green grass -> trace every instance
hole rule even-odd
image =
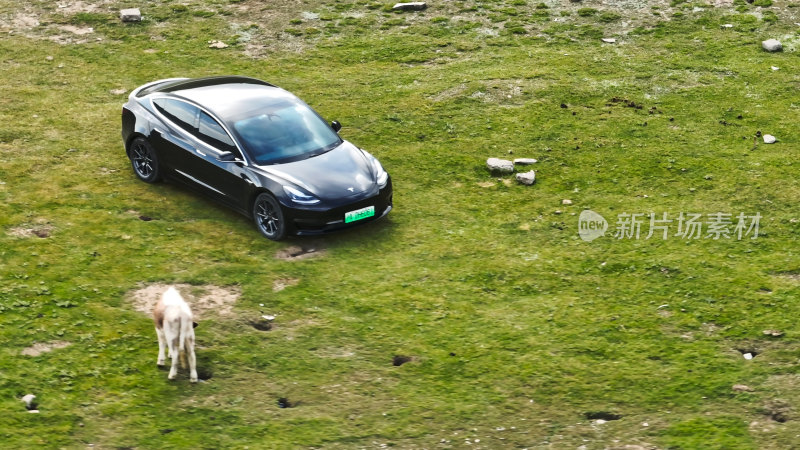
[[[432,7],[420,13],[386,13],[378,3],[314,1],[290,7],[248,1],[148,2],[142,24],[118,24],[113,7],[64,15],[47,2],[32,2],[42,25],[0,39],[0,206],[0,406],[0,439],[4,448],[153,447],[219,448],[372,447],[384,444],[402,448],[599,448],[647,444],[664,448],[790,448],[798,435],[798,296],[800,292],[797,109],[793,95],[800,63],[795,52],[765,53],[759,43],[774,36],[790,44],[796,31],[789,10],[773,4],[768,21],[735,10],[661,5],[663,18],[621,10],[594,12],[548,3],[551,22],[534,2],[484,1]],[[385,221],[315,240],[296,238],[277,244],[261,238],[248,219],[171,184],[146,185],[135,179],[120,143],[120,107],[126,95],[113,94],[162,77],[243,74],[268,80],[299,95],[328,119],[343,122],[342,136],[376,155],[394,178],[396,208]],[[212,378],[193,387],[184,376],[172,383],[155,366],[156,338],[149,318],[134,310],[128,294],[149,283],[236,286],[243,292],[230,316],[208,315],[197,329],[199,368]],[[761,213],[759,239],[615,239],[609,234],[588,244],[578,237],[578,215],[585,208],[603,215],[613,229],[619,213]],[[505,183],[485,170],[486,157],[537,157],[535,186]],[[326,248],[325,256],[297,261],[276,260],[278,250],[311,242]],[[72,345],[33,357],[20,354],[34,342],[66,341]],[[278,315],[273,329],[264,333],[249,325],[264,312]],[[36,393],[41,413],[28,415],[19,398]],[[65,24],[95,27],[89,38],[58,30]],[[775,145],[753,144],[757,131],[777,136]],[[12,17],[21,12],[15,2],[0,1],[0,11]],[[273,293],[274,281],[296,277],[298,284]],[[46,230],[47,238],[16,236],[25,228]],[[591,417],[597,412],[622,416],[601,424]],[[232,43],[224,50],[207,48],[211,39]],[[394,367],[395,355],[411,356],[413,361]],[[602,44],[599,37],[617,36],[618,45]],[[46,38],[60,35],[74,43],[62,45]],[[783,337],[765,337],[764,329],[782,330]],[[753,392],[733,392],[734,384],[747,384]],[[279,409],[278,398],[286,398],[296,406]],[[635,32],[615,34],[622,21]],[[759,352],[746,362],[741,351]]]

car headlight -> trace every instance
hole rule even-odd
[[[382,188],[386,186],[388,179],[388,174],[383,168],[379,161],[377,159],[370,155],[370,160],[374,171],[376,175],[376,181],[379,187]]]
[[[289,198],[295,203],[303,205],[312,205],[320,202],[320,200],[312,195],[304,193],[301,191],[291,186],[283,186],[284,191]]]

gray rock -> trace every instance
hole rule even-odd
[[[523,184],[528,185],[532,185],[535,181],[535,173],[532,169],[531,171],[523,173],[517,173],[515,176],[517,181]]]
[[[616,39],[614,38],[602,38],[601,40],[602,42],[611,44],[612,43],[616,43]]]
[[[513,160],[514,164],[523,165],[528,165],[533,164],[539,162],[535,159],[533,158],[518,158]]]
[[[752,392],[753,390],[752,388],[746,385],[741,384],[737,384],[732,386],[732,390],[739,392]]]
[[[782,51],[782,44],[777,40],[773,39],[769,39],[769,40],[762,41],[762,48],[765,50],[769,52],[777,52]]]
[[[776,142],[777,140],[774,136],[769,134],[764,134],[763,137],[764,143],[768,144],[772,144]]]
[[[496,158],[488,158],[486,163],[488,168],[491,172],[504,173],[513,173],[514,169],[514,163],[508,160]]]
[[[415,11],[419,11],[423,10],[427,8],[427,4],[424,2],[411,2],[407,3],[398,3],[393,6],[392,10]]]
[[[140,10],[137,8],[131,8],[127,9],[122,9],[120,12],[120,18],[122,22],[138,22],[142,20],[142,16]]]

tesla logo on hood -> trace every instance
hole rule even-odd
[[[350,187],[346,189],[349,190],[347,191],[354,192],[354,188],[352,187]]]

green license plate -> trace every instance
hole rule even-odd
[[[345,223],[349,223],[371,217],[375,215],[375,210],[374,206],[369,206],[364,208],[348,212],[345,213]]]

